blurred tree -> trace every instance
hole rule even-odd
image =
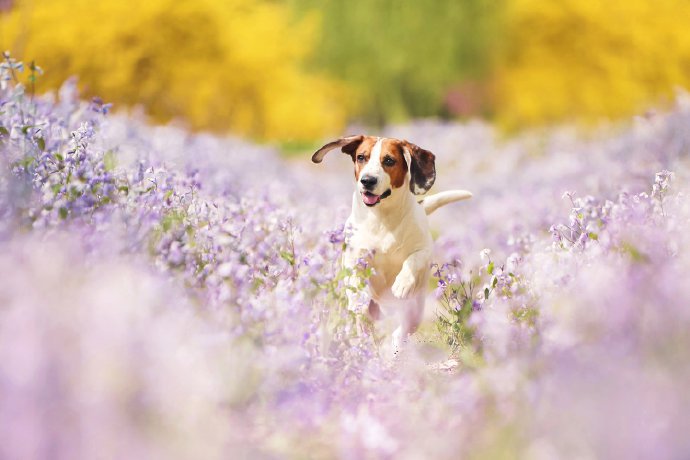
[[[309,15],[295,21],[288,6],[268,0],[98,0],[17,0],[11,12],[0,15],[0,34],[3,48],[26,60],[36,60],[46,71],[41,83],[43,89],[56,88],[70,75],[77,75],[85,95],[98,95],[107,100],[126,105],[142,104],[149,115],[160,122],[181,116],[193,128],[226,131],[263,138],[308,139],[338,132],[345,122],[347,107],[342,86],[332,80],[304,70],[303,65],[317,37],[316,20]]]
[[[435,116],[453,112],[453,104],[448,105],[447,93],[452,90],[473,91],[463,96],[466,100],[476,100],[472,109],[461,113],[476,115],[486,101],[481,98],[487,94],[479,84],[457,86],[464,81],[480,82],[490,67],[490,54],[486,51],[493,41],[495,11],[504,0],[427,0],[423,2],[388,0],[349,1],[345,0],[290,0],[298,11],[319,11],[322,15],[322,37],[313,59],[315,67],[327,69],[331,75],[342,79],[354,88],[356,113],[364,117],[365,121],[381,124],[405,119],[412,116]]]
[[[39,82],[39,90],[57,87],[69,76],[78,74],[85,96],[96,95],[125,106],[141,104],[156,121],[184,118],[192,128],[234,132],[255,137],[299,142],[339,133],[347,121],[355,120],[378,124],[401,121],[411,117],[492,115],[508,129],[569,119],[591,120],[626,116],[672,94],[674,86],[690,87],[690,0],[627,1],[569,0],[554,3],[535,0],[427,0],[423,3],[401,0],[148,0],[0,0],[0,46],[26,61],[35,60],[47,71]]]
[[[496,51],[496,92],[495,109],[499,122],[510,128],[572,119],[595,121],[604,117],[615,118],[641,111],[661,98],[671,99],[674,88],[678,86],[690,87],[690,2],[686,0],[638,0],[616,1],[590,0],[565,0],[557,2],[546,2],[535,0],[507,0],[502,20],[503,36],[500,47]]]

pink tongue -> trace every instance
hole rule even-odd
[[[380,196],[376,195],[363,193],[362,196],[365,203],[365,204],[372,205],[376,203],[380,200]]]

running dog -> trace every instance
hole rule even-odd
[[[426,216],[445,204],[473,197],[470,192],[462,190],[446,191],[419,199],[417,195],[425,194],[435,183],[435,154],[405,140],[357,135],[338,139],[325,145],[313,154],[312,161],[319,164],[328,152],[338,148],[351,157],[354,164],[355,189],[352,202],[352,211],[345,225],[351,232],[347,238],[343,261],[344,266],[353,268],[361,257],[371,255],[370,261],[373,273],[369,280],[370,301],[367,313],[372,320],[379,320],[382,306],[396,306],[401,316],[400,326],[392,333],[393,347],[397,351],[417,329],[422,319],[433,245]],[[360,280],[351,279],[347,282],[353,286],[360,286]]]

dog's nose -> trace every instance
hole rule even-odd
[[[377,182],[377,178],[373,176],[368,175],[364,176],[360,179],[361,184],[366,188],[369,189],[373,188],[376,184]]]

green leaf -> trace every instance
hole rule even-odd
[[[488,299],[489,295],[489,290],[490,289],[486,288],[484,290],[484,298],[487,299]]]
[[[0,126],[0,134],[4,136],[9,136],[10,133],[9,132],[4,126]]]
[[[593,232],[589,232],[588,235],[588,237],[592,240],[596,241],[598,240],[598,236],[597,234]]]
[[[493,261],[489,263],[487,267],[487,271],[489,274],[493,274],[494,268],[494,263]]]
[[[25,168],[27,168],[32,165],[31,164],[35,162],[35,158],[31,156],[30,156],[20,160],[18,164]]]
[[[295,263],[295,259],[293,254],[289,252],[285,251],[281,251],[280,253],[280,257],[287,261],[290,265],[294,265]]]
[[[116,168],[117,164],[117,159],[115,153],[110,150],[105,153],[103,159],[105,171],[112,171]]]
[[[65,207],[61,207],[58,212],[61,219],[66,219],[68,215],[68,211]]]
[[[629,255],[633,262],[638,263],[647,263],[650,261],[649,256],[642,252],[638,250],[635,246],[631,244],[626,242],[627,243],[623,243],[621,247],[623,251]]]
[[[497,281],[497,277],[493,277],[492,286],[493,289],[497,284],[498,280]]]
[[[41,137],[39,137],[35,139],[37,143],[38,147],[41,151],[44,151],[45,149],[45,139]]]
[[[464,300],[464,302],[460,313],[464,314],[465,317],[469,316],[472,310],[472,300],[468,298]]]

